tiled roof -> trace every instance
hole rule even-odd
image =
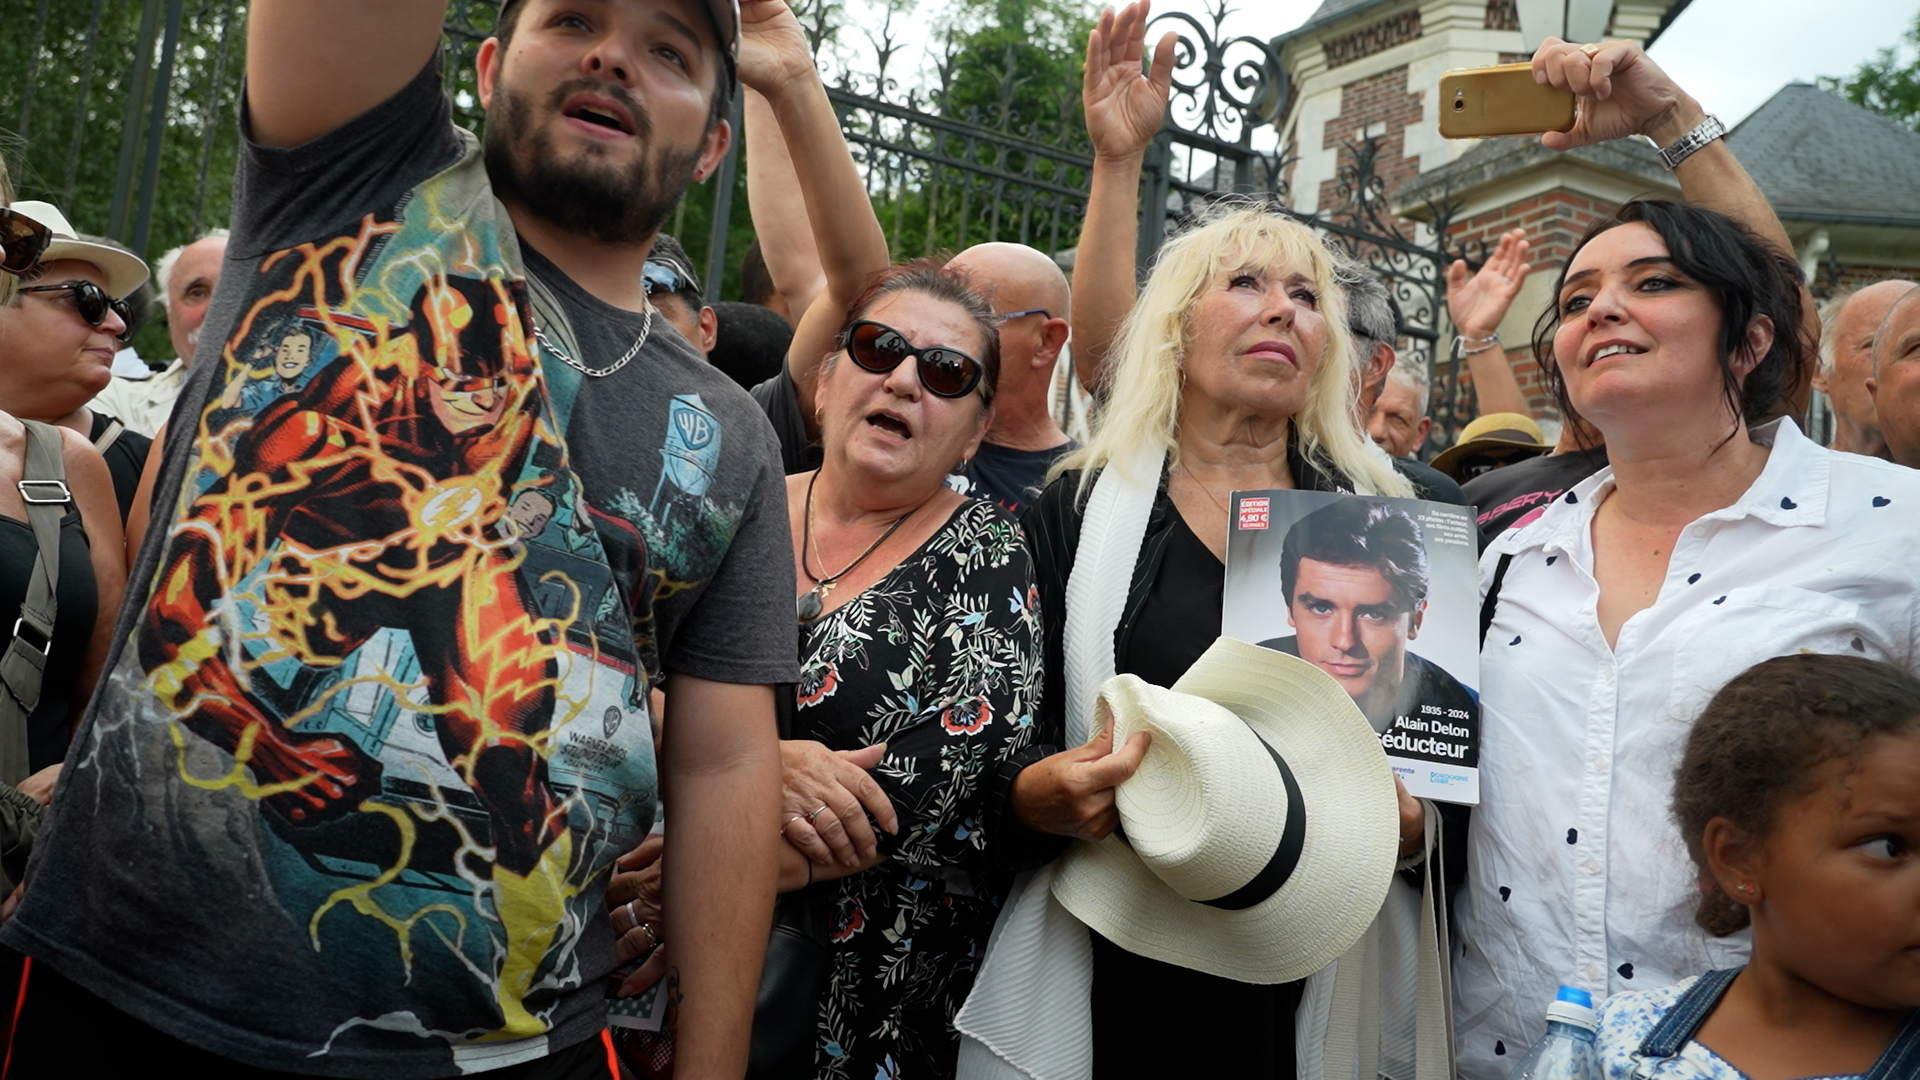
[[[1807,83],[1789,83],[1733,130],[1726,141],[1784,220],[1920,226],[1920,133]]]

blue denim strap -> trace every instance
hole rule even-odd
[[[1650,1032],[1639,1046],[1637,1054],[1644,1057],[1666,1058],[1675,1056],[1694,1035],[1706,1018],[1713,1010],[1741,968],[1707,972],[1700,976]]]
[[[1893,1080],[1920,1075],[1920,1010],[1916,1010],[1909,1018],[1886,1049],[1879,1057],[1871,1069],[1863,1076],[1862,1080]]]

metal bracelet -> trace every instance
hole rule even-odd
[[[1715,115],[1708,114],[1697,126],[1667,147],[1659,149],[1659,156],[1665,168],[1671,171],[1687,158],[1727,133],[1727,129]]]

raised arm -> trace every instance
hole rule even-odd
[[[1638,134],[1665,148],[1692,131],[1706,118],[1706,110],[1672,81],[1634,42],[1621,41],[1579,46],[1548,37],[1532,60],[1535,81],[1571,91],[1580,98],[1578,120],[1569,132],[1543,134],[1542,141],[1549,149],[1562,150]],[[1795,249],[1765,195],[1719,138],[1685,159],[1673,172],[1686,202],[1728,215],[1796,261]],[[1809,386],[1785,387],[1774,415],[1804,416]],[[1801,289],[1804,323],[1813,337],[1809,347],[1817,348],[1819,329],[1818,306],[1803,282]]]
[[[395,94],[420,73],[439,43],[446,6],[444,0],[263,0],[250,6],[247,31],[246,109],[253,141],[267,147],[289,147],[308,142],[337,128]],[[316,43],[339,42],[343,46],[316,52]]]
[[[826,278],[805,203],[785,141],[771,106],[760,94],[748,88],[743,94],[748,200],[755,233],[771,280],[796,321],[826,289]]]
[[[802,195],[825,283],[823,293],[798,320],[787,360],[802,412],[811,427],[814,405],[814,371],[831,348],[846,309],[871,275],[887,266],[890,258],[886,241],[818,74],[801,28],[783,0],[747,0],[742,5],[743,26],[749,31],[742,44],[741,80],[766,98],[791,159],[795,181]]]
[[[1502,235],[1495,250],[1477,273],[1469,273],[1465,260],[1455,260],[1446,270],[1447,304],[1456,334],[1465,340],[1462,347],[1476,395],[1477,414],[1505,412],[1532,415],[1507,358],[1506,348],[1501,343],[1485,344],[1487,338],[1496,336],[1531,268],[1527,261],[1529,246],[1523,230],[1515,229]]]
[[[1076,374],[1084,390],[1101,393],[1107,357],[1118,328],[1132,308],[1136,295],[1135,266],[1138,229],[1138,189],[1145,151],[1163,122],[1170,92],[1175,34],[1167,33],[1156,46],[1149,76],[1140,71],[1150,0],[1138,0],[1117,12],[1105,11],[1089,37],[1083,81],[1083,111],[1095,151],[1086,218],[1083,225],[1072,278],[1071,337]]]

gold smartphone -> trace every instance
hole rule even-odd
[[[1452,70],[1443,74],[1439,86],[1439,132],[1449,139],[1531,134],[1569,130],[1575,122],[1575,96],[1570,92],[1535,83],[1529,62],[1484,67]]]

